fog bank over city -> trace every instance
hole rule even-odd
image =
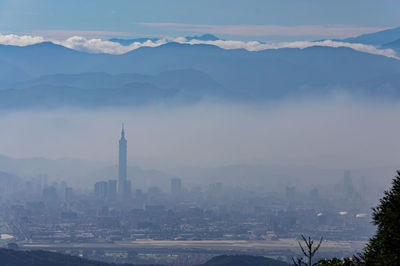
[[[2,155],[16,158],[41,157],[52,159],[67,158],[75,158],[112,164],[117,163],[117,143],[122,123],[125,123],[128,146],[128,165],[167,171],[184,167],[206,168],[240,164],[265,165],[305,165],[328,169],[345,169],[386,167],[396,165],[400,155],[400,144],[397,140],[400,129],[398,118],[400,107],[399,103],[383,103],[354,101],[342,96],[321,100],[305,100],[289,101],[279,104],[267,104],[262,106],[208,103],[203,102],[195,105],[178,107],[152,106],[123,109],[67,109],[47,111],[25,111],[3,112],[0,118],[0,123],[6,125],[0,133]]]

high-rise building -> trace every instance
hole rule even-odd
[[[95,196],[100,199],[105,199],[107,197],[108,191],[108,183],[104,181],[100,182],[96,182],[94,188]]]
[[[51,186],[44,189],[43,190],[43,199],[46,205],[51,208],[56,208],[58,205],[59,198],[55,187],[53,186]]]
[[[111,200],[116,198],[117,192],[117,181],[115,180],[109,180],[108,183],[108,196],[107,194],[108,199],[112,199]]]
[[[123,195],[125,200],[130,199],[131,197],[131,182],[130,180],[126,180],[125,182],[124,189],[124,195]]]
[[[121,138],[119,141],[119,160],[118,181],[118,194],[123,197],[127,190],[125,187],[127,183],[127,141],[125,137],[124,125],[122,125]]]
[[[174,196],[179,196],[181,193],[181,179],[177,178],[173,178],[175,179],[171,179],[171,194]]]

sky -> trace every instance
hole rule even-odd
[[[104,0],[87,0],[83,1],[73,0],[65,1],[43,0],[0,0],[0,33],[33,34],[63,38],[77,35],[88,37],[108,37],[112,36],[127,37],[155,36],[160,37],[173,36],[171,37],[208,33],[212,33],[222,37],[245,40],[255,39],[263,41],[271,39],[288,40],[305,40],[314,38],[336,38],[354,36],[383,29],[395,27],[400,25],[400,17],[397,13],[400,9],[400,2],[395,0],[288,0]]]

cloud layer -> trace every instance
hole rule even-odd
[[[243,42],[245,41],[231,41],[227,40],[207,41],[194,40],[188,41],[184,40],[176,39],[177,42],[195,44],[206,44],[215,45],[224,49],[245,49],[251,51],[258,51],[271,49],[292,48],[297,48],[302,49],[315,46],[333,47],[336,48],[341,47],[345,47],[362,52],[384,56],[398,59],[396,52],[391,49],[379,49],[371,45],[367,45],[358,43],[349,43],[337,41],[328,40],[320,41],[299,41],[291,42],[269,43],[261,43],[257,41]]]
[[[6,45],[21,46],[25,46],[43,42],[46,40],[42,37],[38,36],[22,35],[18,35],[12,34],[4,35],[0,33],[0,44]]]
[[[400,143],[397,138],[400,126],[397,122],[400,109],[399,103],[377,103],[352,101],[343,95],[322,101],[301,101],[287,102],[274,106],[256,106],[226,105],[202,103],[198,105],[170,108],[155,106],[133,109],[59,110],[53,112],[35,111],[0,113],[0,124],[9,125],[0,132],[1,153],[13,157],[39,157],[59,158],[68,157],[115,162],[121,122],[126,122],[126,132],[130,147],[134,147],[130,152],[129,159],[132,164],[147,168],[164,170],[170,166],[212,167],[234,164],[277,164],[312,165],[328,168],[344,169],[397,165],[400,157]]]
[[[314,46],[335,47],[347,47],[362,52],[399,59],[396,54],[392,49],[380,49],[374,46],[357,43],[349,43],[338,41],[327,40],[321,41],[302,41],[271,43],[263,43],[256,41],[243,41],[227,40],[205,41],[196,39],[188,40],[183,37],[167,39],[162,39],[154,42],[150,40],[142,42],[135,42],[127,46],[122,45],[119,43],[97,38],[87,38],[79,36],[74,36],[64,40],[57,40],[47,39],[41,36],[21,35],[10,34],[6,35],[0,34],[0,44],[22,46],[30,45],[46,41],[50,41],[68,48],[80,51],[92,53],[123,54],[142,47],[156,47],[171,42],[175,42],[183,44],[205,44],[214,45],[224,49],[245,49],[249,51],[258,51],[271,49],[292,48],[297,48],[302,49]]]
[[[83,37],[78,36],[74,36],[63,41],[54,41],[54,43],[76,50],[81,51],[92,53],[122,54],[123,54],[141,47],[154,47],[159,46],[166,43],[166,41],[162,40],[155,42],[149,40],[144,42],[135,42],[128,46],[124,46],[116,42],[109,41],[96,38],[94,39],[87,39]]]

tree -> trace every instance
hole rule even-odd
[[[377,207],[373,208],[373,224],[377,226],[377,231],[374,237],[372,237],[366,247],[364,256],[367,265],[400,265],[400,171],[397,171],[397,175],[393,180],[391,189],[384,192],[384,197],[380,201]]]
[[[326,259],[320,260],[317,265],[320,266],[364,266],[366,265],[362,257],[360,257],[354,256],[353,258],[349,258],[339,259],[338,258]]]
[[[328,259],[323,259],[315,263],[312,263],[312,259],[320,247],[323,239],[322,236],[317,246],[313,248],[314,243],[309,236],[308,240],[302,235],[303,240],[305,244],[305,248],[299,243],[300,248],[307,259],[308,263],[304,262],[302,257],[296,260],[292,257],[293,265],[296,266],[352,266],[365,266],[365,259],[363,254],[354,255],[352,258],[348,258],[340,259],[336,258]]]
[[[295,266],[302,266],[300,265],[313,266],[318,264],[316,263],[312,264],[312,258],[313,258],[320,247],[323,239],[322,236],[319,242],[315,248],[313,247],[314,243],[314,242],[309,236],[307,240],[302,234],[302,238],[305,244],[305,248],[302,246],[300,242],[298,242],[301,249],[303,253],[307,259],[308,260],[308,264],[304,262],[303,261],[302,259],[298,259],[297,262],[296,262],[293,257],[292,259]]]

